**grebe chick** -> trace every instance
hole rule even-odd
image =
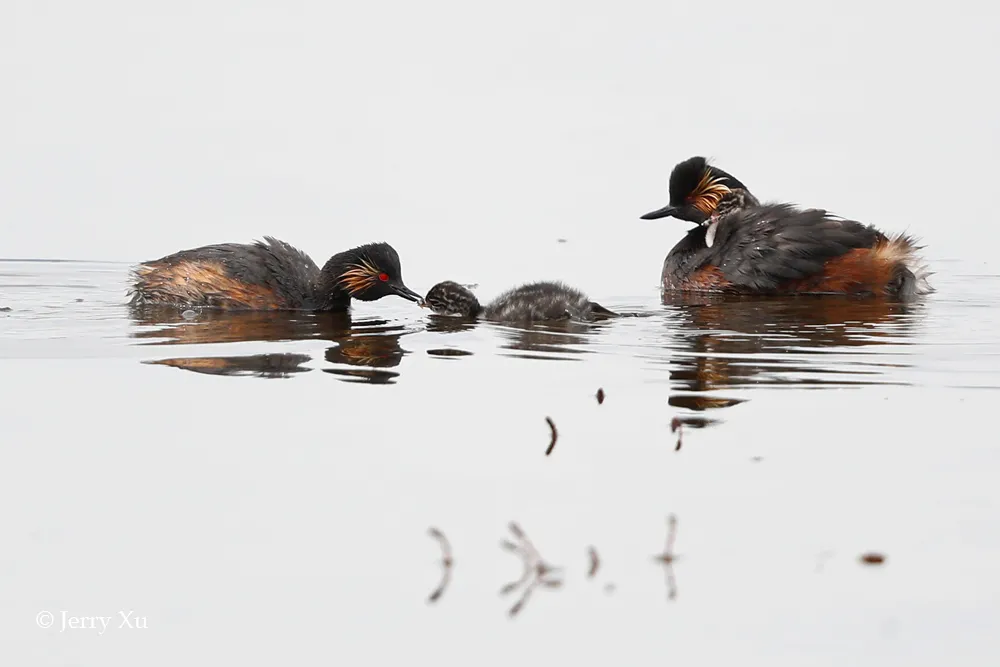
[[[418,303],[422,298],[403,284],[397,251],[386,243],[370,243],[336,254],[320,269],[309,256],[284,242],[265,236],[263,241],[247,244],[227,243],[184,250],[135,267],[129,292],[132,306],[157,305],[216,308],[231,310],[276,310],[347,311],[352,298],[364,301],[373,301],[392,294]]]
[[[468,317],[478,317],[497,322],[535,322],[565,320],[591,321],[599,317],[615,317],[615,313],[589,300],[585,294],[560,282],[538,282],[524,285],[508,290],[483,307],[471,291],[463,286],[451,281],[444,281],[433,286],[428,292],[421,305],[438,314]]]
[[[676,165],[669,178],[670,205],[640,217],[647,220],[671,216],[697,225],[666,255],[661,274],[662,292],[714,292],[763,295],[824,294],[880,295],[905,300],[933,291],[926,280],[929,274],[913,238],[905,234],[888,236],[872,226],[844,219],[820,209],[801,209],[789,204],[761,204],[744,184],[726,172],[709,164],[704,157],[693,157]]]

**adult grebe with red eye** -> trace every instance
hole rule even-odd
[[[394,295],[419,303],[423,297],[404,286],[398,253],[387,243],[366,244],[334,255],[321,269],[305,254],[284,242],[266,236],[263,241],[252,244],[219,244],[182,251],[135,267],[131,288],[132,306],[163,305],[250,310],[282,310],[347,311],[352,300],[371,301]]]

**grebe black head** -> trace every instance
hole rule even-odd
[[[450,315],[466,317],[477,317],[482,311],[482,307],[473,293],[465,287],[452,281],[444,281],[435,285],[430,289],[420,305],[431,309],[434,313],[442,315]]]
[[[395,295],[419,303],[421,299],[420,295],[412,291],[402,281],[400,260],[397,251],[387,243],[370,243],[352,249],[334,256],[323,269],[323,273],[336,280],[335,284],[353,298],[363,301],[374,301],[390,295]]]
[[[666,217],[672,217],[697,224],[704,224],[711,218],[716,218],[732,211],[760,204],[742,182],[726,172],[709,164],[705,157],[692,157],[676,165],[671,174],[669,184],[670,199],[668,206],[641,216],[641,219],[651,220]]]

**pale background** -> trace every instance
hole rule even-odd
[[[672,221],[643,223],[637,216],[664,204],[671,165],[695,153],[711,156],[761,195],[823,207],[893,230],[909,229],[931,244],[932,254],[989,256],[995,226],[980,217],[997,178],[996,13],[987,2],[902,6],[894,2],[507,2],[497,5],[461,2],[6,2],[0,7],[0,71],[5,101],[0,107],[0,256],[139,261],[196,245],[277,235],[322,260],[342,248],[374,239],[390,240],[403,256],[405,274],[421,291],[445,274],[471,282],[561,276],[597,290],[609,279],[654,286],[662,256],[682,231]],[[545,266],[532,251],[558,237],[577,242],[575,266]]]

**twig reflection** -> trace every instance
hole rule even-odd
[[[440,599],[451,581],[452,571],[454,562],[450,543],[441,531],[437,528],[431,527],[429,530],[429,535],[437,540],[442,550],[442,557],[441,561],[442,569],[442,578],[438,586],[428,597],[428,602],[433,603]]]
[[[517,541],[504,540],[500,543],[503,549],[521,556],[523,567],[521,577],[517,580],[509,583],[501,589],[500,594],[505,595],[523,587],[522,595],[507,612],[512,617],[517,615],[523,608],[536,588],[541,587],[553,589],[560,588],[563,582],[557,575],[563,569],[546,563],[524,532],[515,522],[510,522],[509,529]]]

